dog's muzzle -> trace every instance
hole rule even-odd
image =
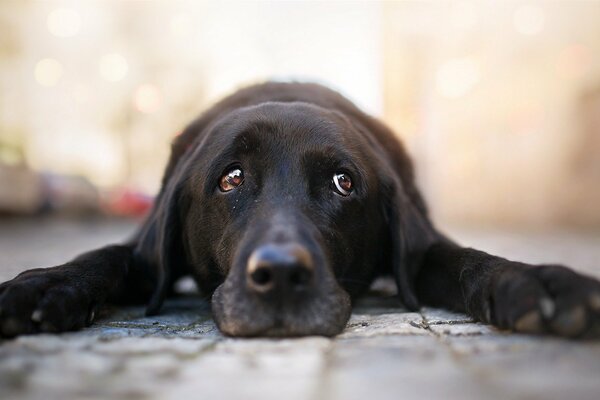
[[[349,317],[351,308],[349,295],[338,285],[333,274],[322,260],[311,253],[307,247],[295,242],[271,242],[257,246],[244,261],[240,259],[230,271],[224,283],[216,289],[212,299],[213,314],[220,331],[231,336],[269,336],[281,337],[315,335],[332,336],[342,331]]]

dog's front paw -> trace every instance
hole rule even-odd
[[[600,336],[600,282],[592,278],[588,278],[562,266],[539,266],[531,268],[510,270],[502,273],[494,284],[491,294],[489,321],[502,328],[529,333],[549,333],[567,337]]]
[[[94,318],[93,301],[90,291],[75,278],[67,266],[44,269],[38,269],[26,271],[11,280],[0,285],[0,337],[13,337],[19,335],[40,332],[58,332],[78,329],[90,323]]]

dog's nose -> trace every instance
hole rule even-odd
[[[261,246],[254,251],[249,258],[247,268],[247,280],[249,289],[257,293],[263,294],[278,293],[283,296],[296,292],[300,292],[308,289],[313,285],[314,277],[314,266],[312,258],[307,249],[297,244],[270,244]]]

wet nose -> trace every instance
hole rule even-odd
[[[305,247],[297,244],[269,244],[261,246],[254,251],[249,258],[247,268],[247,282],[250,290],[263,295],[276,293],[285,296],[310,289],[314,281],[314,265],[311,255]]]

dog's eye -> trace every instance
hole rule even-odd
[[[244,181],[244,175],[242,169],[238,167],[234,167],[223,175],[220,180],[219,185],[221,192],[228,192],[232,190],[241,185]]]
[[[352,181],[349,175],[345,173],[335,173],[333,177],[333,181],[335,188],[336,192],[343,196],[349,196],[353,189]]]

